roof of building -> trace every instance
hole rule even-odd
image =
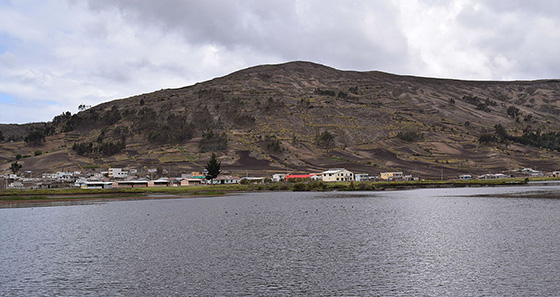
[[[216,180],[238,180],[241,178],[239,177],[232,176],[226,175],[220,175],[217,177],[213,179]]]
[[[285,178],[287,179],[294,178],[310,178],[315,175],[312,174],[308,174],[298,175],[287,174]]]

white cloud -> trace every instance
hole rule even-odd
[[[79,104],[93,105],[110,100],[165,88],[180,87],[220,76],[249,66],[297,60],[309,60],[342,69],[378,70],[402,74],[470,79],[520,79],[559,78],[560,61],[554,57],[560,48],[560,24],[556,17],[560,11],[560,5],[549,1],[462,0],[448,1],[431,0],[357,1],[323,0],[217,0],[209,1],[159,0],[9,0],[0,4],[0,94],[7,94],[14,99],[9,102],[0,101],[0,122],[46,121],[66,110],[75,112]]]

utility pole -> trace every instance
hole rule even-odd
[[[441,169],[441,179],[443,182],[443,169]]]

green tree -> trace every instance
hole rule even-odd
[[[204,169],[208,170],[207,171],[206,179],[211,180],[217,177],[221,172],[220,168],[221,166],[221,162],[217,160],[215,153],[212,153],[211,157]]]
[[[487,144],[494,143],[498,141],[495,135],[489,133],[485,133],[480,135],[478,141],[482,144]]]
[[[334,145],[334,137],[330,132],[326,131],[325,131],[318,135],[317,134],[316,141],[318,146],[322,148],[329,149],[333,147]]]
[[[514,106],[512,105],[507,108],[507,112],[508,116],[510,116],[514,118],[518,118],[516,117],[520,116],[520,110]]]
[[[33,130],[31,130],[28,135],[24,139],[26,143],[33,146],[37,146],[40,145],[45,142],[45,135],[43,130],[35,129]]]
[[[501,124],[497,124],[494,128],[495,128],[495,132],[497,139],[498,139],[502,142],[504,142],[510,138],[510,137],[505,129]]]
[[[14,173],[12,174],[16,174],[22,167],[21,163],[20,165],[16,160],[15,162],[11,163],[11,165],[10,170]]]

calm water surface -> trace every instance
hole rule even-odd
[[[470,194],[515,192],[540,189],[536,187],[443,189],[386,192],[318,193],[254,193],[226,197],[112,202],[87,205],[11,209],[0,209],[0,296],[236,296],[243,295],[274,296],[291,295],[358,296],[560,296],[560,199],[487,198],[465,197]],[[560,192],[559,186],[544,188]]]

